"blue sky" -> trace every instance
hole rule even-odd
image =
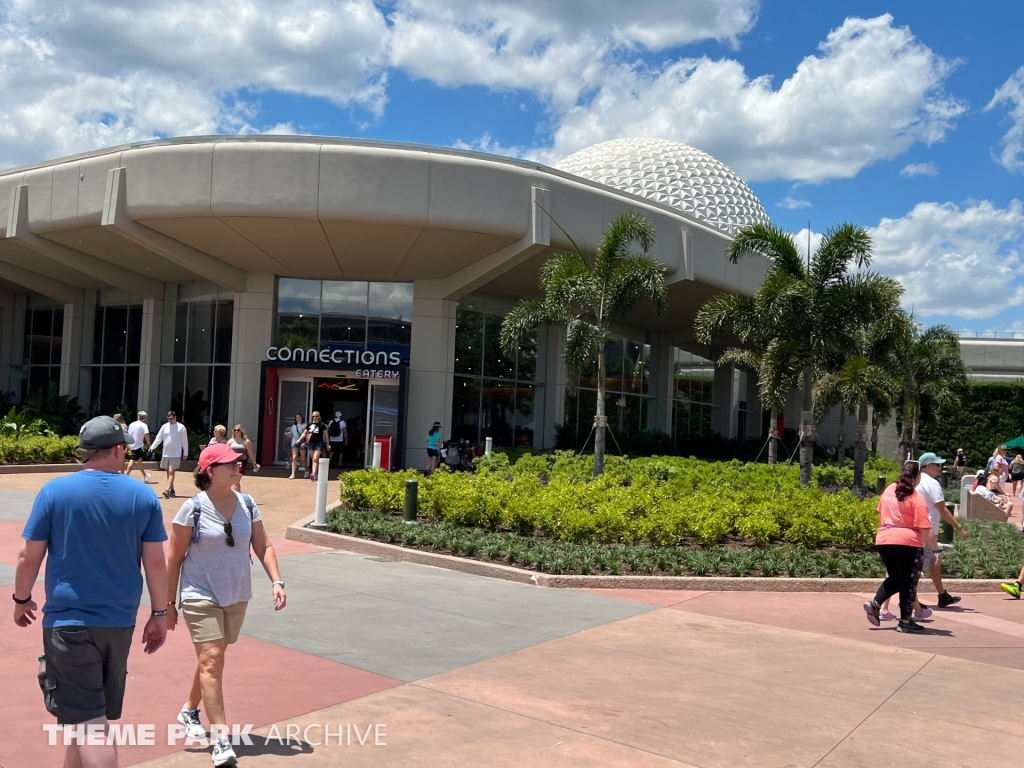
[[[877,243],[876,268],[905,282],[907,303],[927,323],[945,322],[964,330],[1024,331],[1024,211],[1019,200],[1024,168],[1024,6],[1014,3],[835,2],[731,0],[656,0],[628,3],[617,0],[497,0],[485,6],[466,0],[297,0],[287,3],[264,0],[83,0],[0,0],[0,89],[0,164],[13,165],[126,141],[175,135],[252,132],[295,132],[469,147],[551,163],[597,141],[629,136],[654,136],[687,143],[715,155],[747,180],[773,219],[805,239],[845,220],[869,227]]]

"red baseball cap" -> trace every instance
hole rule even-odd
[[[205,448],[201,451],[198,461],[198,467],[201,472],[205,472],[210,466],[218,464],[226,464],[235,463],[241,461],[241,456],[228,445],[219,443]]]

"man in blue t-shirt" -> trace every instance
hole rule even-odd
[[[38,493],[22,535],[26,541],[18,559],[14,596],[14,622],[26,628],[36,619],[31,591],[46,553],[45,600],[42,616],[45,673],[41,678],[46,708],[62,725],[101,724],[120,718],[126,679],[127,660],[143,587],[140,561],[144,568],[153,611],[142,635],[146,653],[154,653],[166,640],[166,614],[167,574],[162,542],[167,539],[160,504],[151,488],[120,473],[124,460],[126,436],[119,423],[104,415],[88,421],[80,430],[79,445],[85,470],[46,483]],[[117,766],[116,745],[84,743],[67,746],[66,765]]]

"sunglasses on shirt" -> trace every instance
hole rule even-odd
[[[235,542],[233,536],[232,525],[230,522],[223,523],[226,538],[225,542],[228,547],[235,547]]]

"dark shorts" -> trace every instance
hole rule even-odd
[[[427,451],[428,457],[432,458],[434,457],[438,457],[439,453],[438,449],[436,449],[428,448]]]
[[[1019,482],[1024,480],[1024,473],[1011,473],[1010,476],[1011,481],[1015,482]]]
[[[116,721],[121,715],[127,672],[127,663],[134,627],[100,627],[66,626],[43,629],[44,652],[46,659],[46,675],[39,681],[43,691],[46,709],[57,718],[58,724],[77,724],[103,717]]]
[[[140,448],[134,449],[126,447],[125,456],[126,461],[143,460],[145,451],[144,448]]]
[[[309,452],[318,451],[322,452],[324,448],[324,443],[321,439],[320,441],[310,441],[308,444]]]

